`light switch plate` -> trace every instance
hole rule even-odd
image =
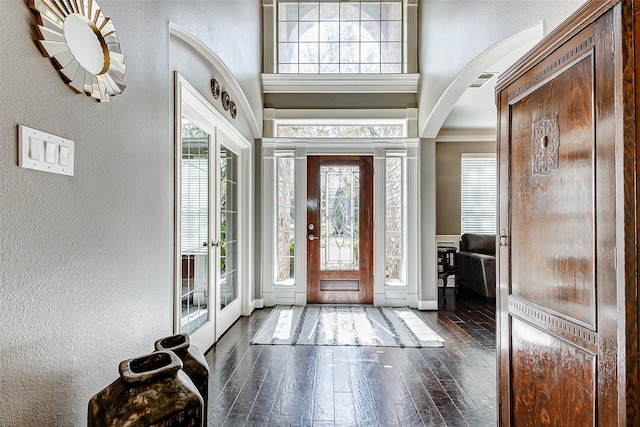
[[[18,163],[19,167],[72,176],[74,175],[74,141],[21,125],[18,125]]]

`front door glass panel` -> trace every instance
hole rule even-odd
[[[360,186],[359,177],[360,171],[358,166],[321,166],[320,170],[321,198],[320,202],[321,210],[320,215],[321,232],[320,271],[354,271],[359,269],[359,204]]]

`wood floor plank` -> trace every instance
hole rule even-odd
[[[315,380],[315,373],[317,361],[318,346],[293,346],[281,380],[278,392],[272,413],[274,415],[285,415],[290,417],[291,425],[308,425],[312,424],[313,418],[313,403]]]
[[[259,391],[245,425],[250,426],[262,427],[270,422],[272,412],[276,399],[277,394],[288,358],[292,348],[288,346],[276,346],[276,353],[268,369],[261,387]]]
[[[253,370],[254,366],[260,359],[265,349],[264,347],[258,347],[252,346],[244,353],[235,369],[229,379],[217,395],[210,395],[210,402],[208,415],[209,425],[219,426],[223,424],[237,399],[245,383]]]
[[[335,426],[354,426],[357,424],[357,420],[355,412],[353,394],[350,392],[334,392],[335,414]]]
[[[413,312],[446,341],[443,348],[410,348],[291,346],[250,346],[250,340],[268,316],[270,309],[257,309],[252,316],[240,318],[205,356],[210,367],[209,396],[209,426],[381,426],[492,426],[496,424],[495,349],[495,303],[462,292],[458,295],[447,289],[447,303],[441,312]]]
[[[254,403],[261,388],[265,377],[276,353],[275,346],[265,346],[259,357],[254,365],[242,387],[242,388],[228,414],[223,426],[232,425],[244,425],[254,405]]]
[[[319,425],[323,422],[330,422],[332,426],[335,419],[334,386],[334,374],[333,351],[333,347],[324,347],[319,350],[315,382],[313,415],[314,425]]]
[[[374,400],[371,391],[367,371],[367,367],[362,357],[362,353],[360,347],[353,347],[350,353],[350,361],[349,366],[355,412],[358,425],[369,426],[374,426],[378,425],[375,408]]]
[[[374,409],[379,425],[386,426],[391,426],[400,425],[395,403],[401,402],[406,405],[412,402],[403,382],[399,380],[399,376],[392,366],[385,364],[384,359],[380,357],[385,354],[384,350],[370,347],[363,347],[361,350],[366,366],[367,378],[374,403]],[[388,371],[389,375],[385,375]]]

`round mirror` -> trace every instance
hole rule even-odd
[[[126,56],[121,52],[117,34],[112,20],[104,16],[96,0],[78,0],[61,2],[60,0],[38,0],[29,2],[29,6],[36,15],[36,31],[41,52],[46,57],[51,58],[53,65],[65,82],[77,93],[84,93],[100,102],[109,102],[110,98],[123,92],[126,87],[123,81],[126,70]]]
[[[83,16],[74,13],[67,16],[64,22],[64,36],[71,53],[81,66],[94,75],[102,74],[108,70],[109,66],[109,54],[104,39],[95,25]]]

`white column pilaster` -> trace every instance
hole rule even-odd
[[[426,310],[437,310],[438,306],[437,295],[437,267],[436,234],[436,138],[421,139],[419,152],[420,158],[420,250],[421,266],[418,308]]]
[[[418,151],[418,146],[407,148],[406,165],[406,192],[407,196],[406,201],[406,251],[405,255],[407,294],[407,301],[410,307],[418,307],[418,301],[420,277],[419,275],[421,259],[420,258],[420,249],[419,228],[420,220],[419,216],[420,206],[420,187],[419,183],[420,177],[420,167]]]
[[[307,151],[306,147],[297,147],[295,150],[295,248],[295,280],[296,284],[295,305],[306,305],[307,301],[307,196]]]
[[[405,37],[406,73],[418,73],[418,6],[419,0],[405,0],[405,12],[406,20]]]
[[[263,73],[271,74],[276,72],[276,54],[275,50],[276,40],[276,14],[277,0],[263,0],[263,29],[262,33],[263,37]]]
[[[386,154],[384,148],[376,148],[374,151],[374,199],[373,203],[374,221],[374,235],[373,239],[374,257],[373,265],[374,283],[374,305],[379,306],[386,305],[385,287],[386,281],[385,260],[386,256],[385,251],[386,193]]]
[[[261,281],[262,293],[265,306],[269,307],[274,305],[274,291],[275,269],[277,253],[277,239],[275,239],[275,232],[276,204],[275,195],[276,165],[273,147],[265,147],[262,151],[262,191],[261,222],[262,228],[261,261]]]

